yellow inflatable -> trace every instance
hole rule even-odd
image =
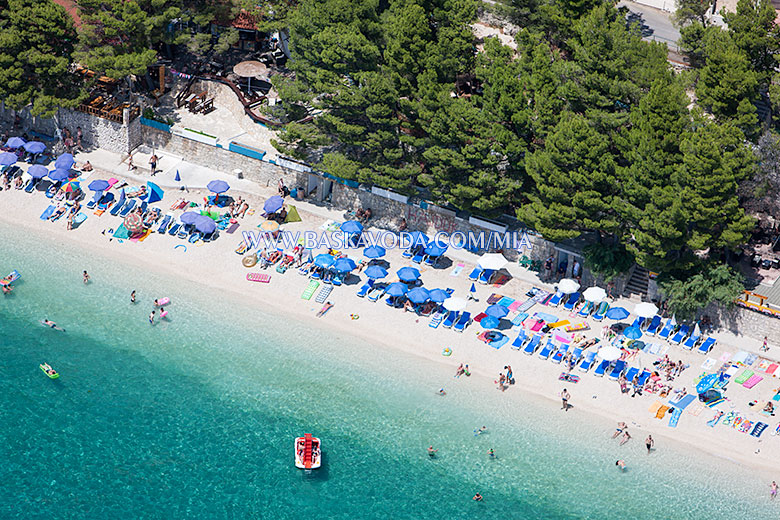
[[[452,350],[448,347],[447,347],[443,349],[442,354],[444,356],[449,356],[452,354]]]

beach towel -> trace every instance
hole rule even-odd
[[[748,366],[752,366],[758,358],[758,354],[752,353],[748,355],[746,360],[745,360],[744,364]]]
[[[545,324],[544,320],[535,320],[530,328],[531,331],[536,332],[542,329],[545,325]]]
[[[544,320],[544,321],[548,323],[552,323],[558,321],[558,318],[554,315],[547,313],[541,312],[537,312],[534,316],[538,319]]]
[[[723,417],[722,424],[729,427],[737,416],[737,412],[732,411],[730,412],[729,412]]]
[[[750,434],[752,436],[759,438],[761,435],[768,426],[768,424],[761,422],[757,422],[754,427]]]
[[[455,268],[453,270],[450,274],[450,276],[455,277],[459,276],[461,272],[462,272],[465,266],[465,264],[459,263],[460,264],[456,264]]]
[[[503,298],[503,296],[499,294],[493,292],[487,300],[487,304],[490,305],[495,304]]]
[[[666,413],[670,408],[671,407],[664,405],[662,405],[658,410],[655,417],[662,420]]]
[[[702,369],[706,370],[710,370],[716,364],[716,360],[714,358],[710,358],[708,357],[704,362],[701,367]]]
[[[40,217],[41,220],[48,220],[49,218],[55,210],[55,206],[53,205],[49,205],[49,207],[44,210]]]
[[[743,386],[750,389],[752,388],[761,381],[763,380],[763,377],[758,375],[753,375],[746,381],[741,385]]]
[[[745,369],[741,374],[734,379],[734,382],[738,384],[742,384],[744,383],[754,375],[754,371],[747,369]]]
[[[265,283],[269,283],[271,279],[271,276],[263,273],[247,273],[246,278],[249,281]]]
[[[316,303],[324,303],[331,292],[333,288],[332,285],[324,285],[320,290],[320,291],[315,299]]]
[[[682,410],[676,407],[670,415],[669,422],[669,427],[675,428],[677,425],[680,417],[682,413]]]
[[[300,297],[305,300],[310,300],[313,295],[315,291],[319,286],[321,282],[314,280],[310,280],[307,286]]]
[[[707,425],[714,428],[715,425],[719,422],[723,415],[723,413],[722,412],[718,412],[711,420],[707,422]]]
[[[768,359],[764,358],[760,358],[756,367],[756,370],[763,371],[761,372],[766,372],[771,363],[772,362]]]
[[[753,428],[754,424],[753,422],[748,420],[744,420],[740,425],[738,429],[738,431],[742,433],[746,433],[750,431]]]
[[[506,283],[510,280],[510,277],[506,275],[502,274],[500,274],[493,283],[492,286],[495,287],[500,287]]]
[[[511,319],[511,322],[513,326],[519,326],[527,319],[528,315],[527,313],[518,313],[515,317]]]
[[[555,321],[550,323],[549,326],[551,329],[562,327],[569,324],[569,320],[561,320]]]
[[[88,216],[82,212],[79,212],[74,218],[73,223],[74,227],[82,223],[86,220]]]
[[[689,406],[696,398],[694,395],[687,395],[681,399],[677,402],[670,402],[669,404],[673,406],[678,409],[683,410]]]
[[[728,362],[731,357],[731,353],[727,352],[725,352],[719,359],[720,363],[724,363]]]
[[[141,242],[147,238],[147,237],[151,232],[149,229],[145,230],[143,234],[130,238],[130,241],[135,242]]]
[[[287,223],[297,222],[301,222],[302,220],[295,206],[288,205],[287,215],[284,222]]]
[[[239,223],[233,223],[235,224],[231,224],[225,231],[227,234],[231,234],[234,233],[239,226]]]
[[[644,348],[643,351],[651,355],[657,355],[659,354],[661,349],[661,345],[656,343],[647,343]]]
[[[121,239],[125,239],[129,238],[129,233],[125,227],[123,223],[121,224],[120,224],[116,230],[113,235],[116,238]]]
[[[481,320],[487,316],[486,313],[482,312],[473,317],[473,321],[478,323],[482,321]]]
[[[725,398],[720,398],[709,402],[705,405],[709,408],[713,408],[718,405],[724,402],[725,402]]]
[[[689,407],[686,411],[691,415],[696,416],[700,415],[701,411],[703,411],[705,407],[702,403],[697,403],[693,406]]]
[[[515,302],[515,299],[508,297],[503,297],[502,299],[497,302],[497,304],[508,308],[509,306]]]
[[[774,375],[779,366],[777,363],[772,363],[765,372],[769,375]]]
[[[648,411],[652,414],[656,414],[661,407],[663,402],[656,400],[651,406]]]
[[[517,311],[522,304],[522,302],[516,300],[511,304],[508,307],[510,311]]]

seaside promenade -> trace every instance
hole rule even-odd
[[[246,269],[234,250],[241,244],[241,230],[256,230],[262,219],[262,203],[276,193],[276,186],[263,186],[189,163],[184,159],[160,153],[159,172],[152,178],[148,166],[148,155],[134,154],[133,161],[138,168],[130,171],[120,155],[99,150],[77,155],[77,168],[88,159],[95,169],[87,180],[117,177],[137,186],[152,180],[166,191],[163,200],[156,204],[166,213],[173,201],[182,198],[201,204],[208,193],[204,186],[211,180],[224,180],[232,186],[228,195],[243,197],[256,211],[239,220],[237,233],[224,233],[213,242],[176,249],[182,242],[174,237],[153,233],[141,242],[117,241],[104,231],[116,228],[120,220],[107,214],[92,215],[74,231],[66,231],[63,221],[51,223],[37,218],[50,202],[40,191],[29,194],[15,189],[0,192],[0,203],[6,209],[0,217],[6,224],[43,234],[54,240],[69,240],[101,256],[190,279],[230,294],[244,305],[257,305],[272,312],[282,312],[317,321],[340,332],[452,366],[453,375],[459,364],[468,364],[473,375],[469,378],[430,381],[431,392],[443,387],[449,393],[477,387],[500,390],[494,381],[511,365],[515,382],[503,392],[509,404],[518,392],[528,392],[550,400],[551,414],[560,408],[559,394],[565,387],[571,395],[571,423],[576,426],[577,414],[594,414],[604,419],[605,435],[610,435],[618,421],[626,422],[632,433],[631,445],[638,449],[646,435],[652,434],[660,450],[665,442],[680,442],[723,459],[725,465],[736,463],[754,468],[771,481],[780,449],[780,437],[771,435],[778,425],[778,418],[760,413],[761,403],[774,401],[778,380],[767,374],[752,389],[732,381],[727,388],[725,401],[713,408],[704,407],[694,398],[687,404],[673,427],[669,423],[675,395],[646,392],[631,399],[630,393],[621,393],[618,382],[575,368],[571,373],[581,377],[578,383],[558,381],[564,365],[510,348],[513,341],[526,324],[500,328],[510,340],[497,350],[477,338],[486,331],[479,323],[471,322],[462,333],[428,326],[431,318],[386,305],[382,299],[375,303],[356,295],[367,277],[357,272],[343,286],[334,288],[326,299],[334,305],[323,318],[314,317],[323,305],[300,297],[309,282],[293,268],[282,274],[274,270]],[[627,360],[628,366],[655,371],[654,363],[667,356],[674,362],[682,361],[686,367],[679,376],[662,384],[695,396],[696,382],[703,373],[710,373],[744,354],[780,358],[780,345],[771,345],[768,353],[761,352],[761,341],[723,331],[708,332],[718,343],[706,356],[652,336],[642,340],[659,346],[654,355],[645,350]],[[389,264],[387,282],[395,280],[395,272],[404,266],[417,267],[426,288],[452,289],[454,297],[468,298],[472,282],[467,277],[480,260],[478,256],[463,250],[449,250],[439,267],[416,266],[398,250],[389,250],[384,258]],[[514,263],[505,267],[510,277],[500,286],[476,283],[476,300],[469,300],[466,309],[474,318],[500,297],[524,303],[532,289],[554,292],[554,283],[544,283],[534,273]],[[291,201],[303,220],[282,225],[286,231],[321,231],[345,220],[343,212],[301,201]],[[586,322],[587,328],[572,335],[573,342],[602,339],[602,328],[615,322],[575,317],[562,308],[537,304],[527,312],[552,315],[546,321]],[[707,424],[719,410],[736,415],[753,424],[763,421],[769,426],[759,439],[729,426]],[[247,272],[262,272],[272,277],[267,285],[246,281]],[[637,302],[621,299],[609,301],[611,306],[632,310]],[[748,370],[760,374],[759,366],[738,365],[739,375]],[[344,252],[358,262],[363,250],[353,248]],[[85,256],[83,268],[89,270],[92,260]],[[668,414],[659,414],[659,408],[668,406]],[[632,323],[634,315],[622,321]],[[181,181],[174,180],[178,170]],[[452,355],[442,355],[446,348]]]

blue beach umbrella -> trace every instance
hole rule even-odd
[[[417,304],[422,303],[426,301],[430,298],[429,291],[421,287],[416,287],[407,293],[407,298],[413,303]]]
[[[363,230],[363,226],[360,222],[352,220],[354,221],[347,221],[343,223],[340,227],[341,231],[347,234],[361,234]]]
[[[201,215],[198,213],[193,211],[189,211],[182,214],[180,218],[180,221],[185,224],[193,224],[200,219]]]
[[[351,271],[356,268],[355,262],[349,258],[343,257],[336,260],[331,267],[334,271],[341,273],[346,273]]]
[[[488,307],[485,312],[489,316],[491,316],[499,319],[505,317],[509,312],[508,308],[497,304],[493,304]]]
[[[219,194],[226,192],[231,188],[228,183],[222,180],[211,180],[207,185],[208,190],[214,193]]]
[[[408,291],[408,287],[404,284],[400,282],[394,282],[387,287],[386,292],[387,295],[395,297],[405,295]]]
[[[379,246],[373,245],[375,246],[369,246],[364,249],[363,254],[366,258],[373,259],[379,258],[385,256],[386,252],[385,248]]]
[[[437,244],[435,241],[426,247],[425,252],[427,254],[434,257],[440,257],[443,253],[447,251],[448,247],[446,244]]]
[[[627,327],[623,332],[623,334],[626,338],[634,340],[639,339],[642,335],[642,334],[641,330],[637,327]]]
[[[47,167],[40,165],[33,165],[26,171],[35,179],[39,179],[47,176],[48,172]]]
[[[5,145],[7,148],[16,149],[20,148],[20,147],[24,146],[25,142],[25,140],[19,137],[12,137],[7,140],[7,141]]]
[[[442,289],[434,289],[429,292],[429,296],[431,300],[437,303],[442,303],[451,296],[444,290]]]
[[[280,210],[284,204],[284,200],[279,196],[273,196],[265,201],[263,208],[266,213],[274,213]]]
[[[499,318],[492,316],[485,316],[480,322],[481,326],[486,329],[492,329],[498,327],[500,322]]]
[[[145,201],[150,204],[162,200],[164,193],[162,189],[156,184],[151,182],[147,182],[147,195]]]
[[[96,192],[105,190],[109,187],[109,183],[105,180],[94,180],[88,185],[88,189]]]
[[[194,222],[194,225],[197,230],[203,233],[213,233],[216,228],[216,224],[213,219],[202,215],[199,219]]]
[[[0,166],[8,166],[14,164],[18,160],[18,156],[14,153],[10,152],[4,152],[0,154]]]
[[[70,176],[70,170],[66,169],[56,169],[51,171],[48,175],[50,179],[54,180],[56,182],[62,181],[68,179]]]
[[[62,153],[55,161],[55,168],[70,169],[75,163],[75,161],[72,154],[68,153]]]
[[[429,240],[428,236],[423,233],[419,231],[415,231],[408,234],[411,241],[412,247],[419,245],[423,245],[425,246],[428,244]]]
[[[606,314],[606,317],[613,320],[620,320],[624,319],[628,317],[630,313],[625,309],[621,307],[614,307],[610,308]]]
[[[383,267],[376,265],[371,265],[364,271],[366,276],[371,279],[381,279],[387,276],[387,271]]]
[[[44,152],[47,146],[43,143],[38,141],[31,141],[24,144],[24,149],[28,152],[34,154],[38,154]]]
[[[472,293],[476,293],[476,288],[474,283],[472,283],[469,292]]]
[[[409,282],[417,280],[420,276],[420,272],[416,268],[408,267],[404,267],[399,269],[396,274],[398,275],[399,279],[405,282]]]
[[[335,259],[332,255],[326,254],[318,254],[314,259],[314,264],[319,267],[324,268],[328,268],[335,263]]]

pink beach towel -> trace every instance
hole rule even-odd
[[[508,309],[511,311],[516,311],[522,304],[522,302],[515,300],[517,301],[515,301],[509,305]]]
[[[767,374],[769,375],[773,375],[777,369],[779,365],[776,363],[774,363],[770,365],[766,371]]]
[[[752,388],[762,380],[763,380],[763,377],[758,375],[752,375],[748,380],[743,383],[743,386],[750,389]]]
[[[541,330],[545,325],[545,321],[543,320],[534,320],[536,321],[532,321],[532,325],[529,329],[534,332]]]
[[[271,276],[263,273],[248,273],[245,278],[249,281],[266,283],[270,283]]]

